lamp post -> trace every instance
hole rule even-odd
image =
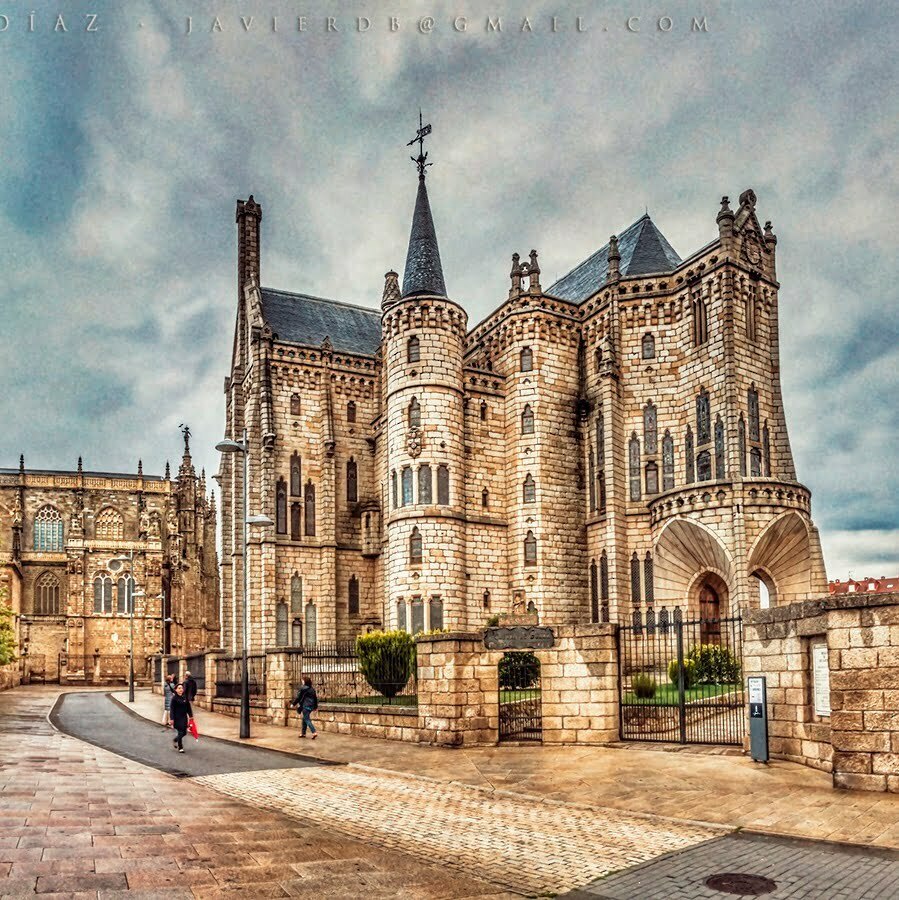
[[[222,453],[241,453],[243,457],[243,506],[242,510],[243,528],[243,623],[242,646],[241,702],[240,711],[240,739],[250,738],[249,684],[248,671],[249,587],[248,553],[249,525],[270,526],[274,524],[271,518],[265,515],[249,516],[249,448],[247,430],[243,429],[241,441],[226,439],[216,444],[215,449]]]
[[[131,549],[128,556],[123,555],[110,559],[106,567],[112,574],[120,571],[124,563],[129,563],[128,571],[129,577],[126,583],[126,596],[129,615],[129,665],[128,688],[128,702],[133,704],[135,699],[134,688],[134,598],[146,596],[143,590],[134,590],[133,549]]]

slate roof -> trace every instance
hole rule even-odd
[[[85,477],[93,477],[135,479],[141,478],[145,481],[153,481],[160,482],[165,480],[162,476],[150,475],[139,475],[135,473],[110,472],[94,471],[85,470],[80,473],[76,470],[56,470],[32,468],[28,467],[25,471],[25,475],[53,475],[76,476],[80,474]],[[0,475],[19,475],[19,468],[0,468]]]
[[[422,294],[429,294],[443,297],[447,295],[434,225],[425,184],[425,179],[423,175],[419,177],[418,188],[403,279],[402,298]]]
[[[327,336],[336,351],[373,356],[381,342],[381,315],[379,310],[316,297],[263,287],[261,291],[264,317],[278,339],[314,347],[319,347]]]
[[[618,236],[619,251],[621,256],[620,269],[622,276],[631,276],[670,272],[683,262],[646,213]],[[591,296],[605,283],[608,272],[608,253],[609,247],[608,243],[547,289],[548,294],[574,302],[579,303]]]

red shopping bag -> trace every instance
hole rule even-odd
[[[195,720],[191,718],[188,723],[188,731],[191,736],[196,740],[200,739],[199,738],[197,726]]]

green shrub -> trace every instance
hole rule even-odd
[[[387,698],[392,698],[401,693],[414,671],[416,663],[416,651],[413,637],[406,631],[375,631],[358,636],[356,640],[356,649],[360,670],[368,683],[376,692]]]
[[[692,687],[695,683],[695,663],[690,658],[685,658],[683,663],[684,683],[684,689],[686,690]],[[669,662],[668,669],[668,675],[669,679],[673,685],[677,686],[679,681],[679,665],[677,659],[673,659]]]
[[[3,588],[0,592],[0,665],[6,665],[16,660],[16,639],[13,624],[13,616],[12,609],[6,603],[7,591]]]
[[[500,620],[499,615],[493,615],[487,619],[486,627],[490,628],[494,627],[498,627]]]
[[[538,683],[540,672],[540,661],[533,652],[526,651],[524,652],[506,652],[500,660],[498,676],[500,690],[532,688]]]
[[[727,647],[714,644],[701,644],[693,647],[686,656],[695,664],[695,683],[702,684],[735,683],[740,681],[741,673],[741,666],[735,656]]]
[[[650,699],[655,696],[657,688],[657,683],[653,677],[644,673],[640,673],[633,676],[631,680],[631,688],[634,695],[639,699]]]

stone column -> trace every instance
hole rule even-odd
[[[289,718],[289,704],[292,699],[293,688],[292,683],[292,658],[296,655],[279,648],[266,651],[266,703],[270,723],[287,726]]]

